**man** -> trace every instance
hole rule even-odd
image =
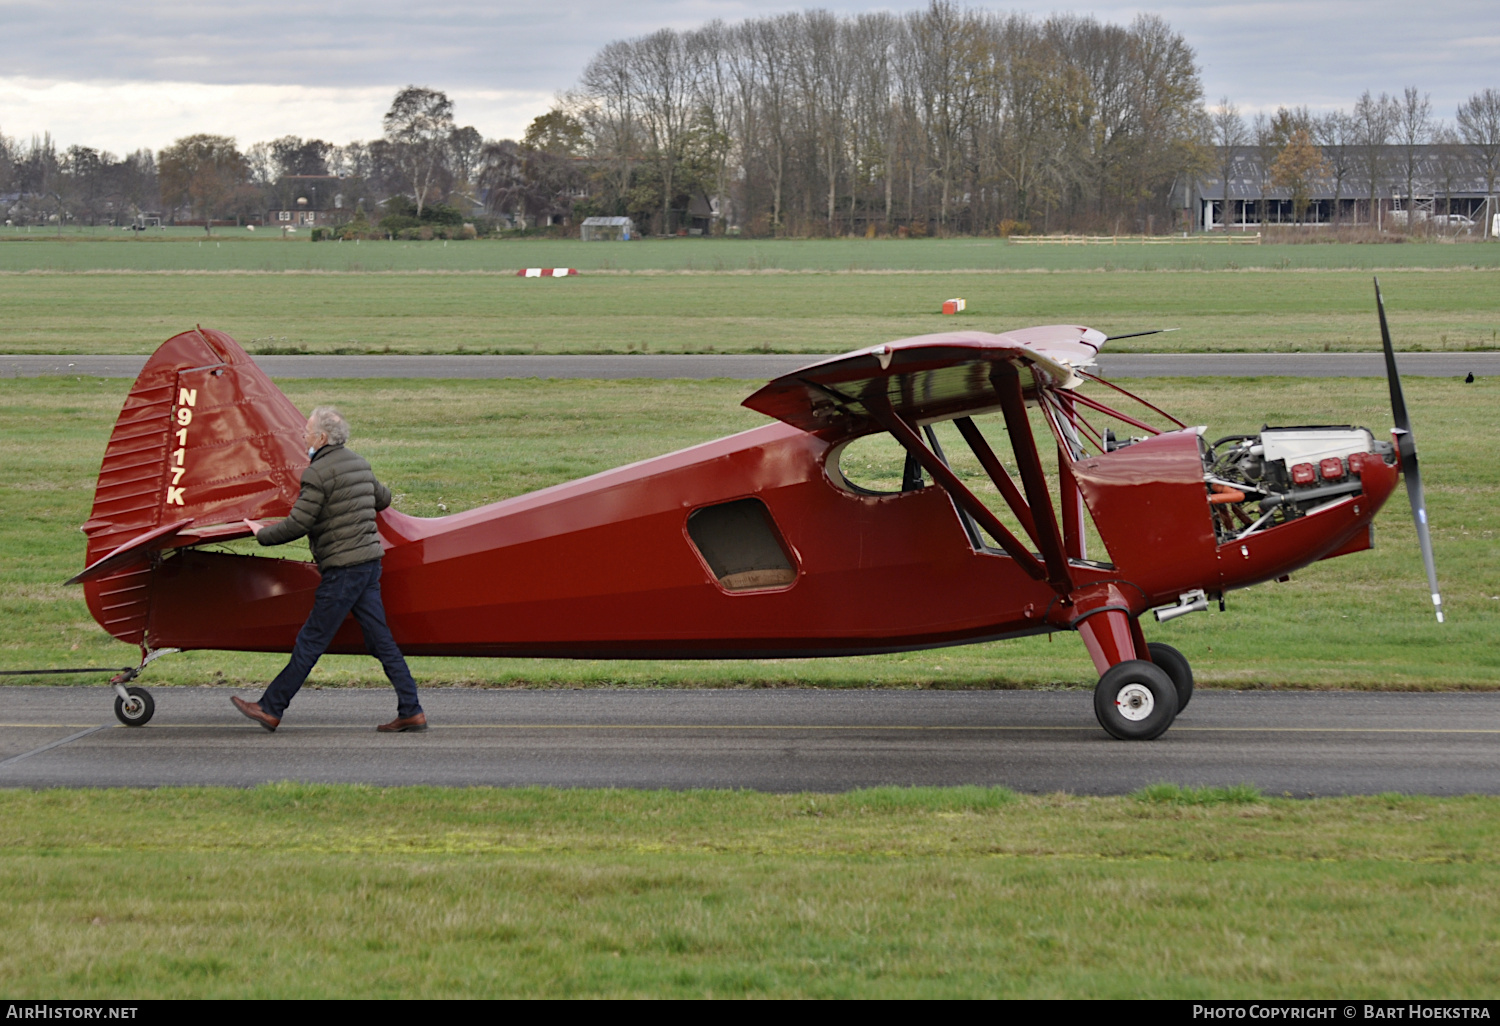
[[[376,527],[376,513],[390,506],[391,491],[376,479],[368,462],[346,447],[350,426],[335,408],[321,405],[313,410],[306,424],[305,440],[311,463],[302,475],[300,495],[287,519],[271,527],[245,520],[261,545],[278,545],[307,535],[321,575],[312,611],[298,635],[289,663],[276,677],[256,704],[233,696],[235,708],[273,733],[288,705],[350,612],[362,630],[367,650],[380,661],[398,696],[397,718],[376,728],[380,732],[422,731],[428,727],[410,671],[387,626],[380,591],[382,549]]]

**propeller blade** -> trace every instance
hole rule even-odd
[[[1374,281],[1388,383],[1394,422],[1396,428],[1409,434],[1411,427],[1397,368],[1382,295],[1377,276]]]
[[[1437,578],[1416,447],[1397,368],[1380,287],[1376,277],[1375,289],[1394,425],[1393,432],[1397,445],[1402,469],[1437,621],[1445,622]]]

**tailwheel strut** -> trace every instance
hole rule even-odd
[[[114,713],[123,725],[134,727],[144,726],[154,716],[154,700],[147,689],[139,687],[127,687],[122,684],[116,684],[117,695],[114,705]]]
[[[154,715],[154,699],[147,689],[136,686],[128,686],[149,664],[162,656],[178,652],[177,648],[165,648],[144,653],[140,666],[126,670],[112,678],[110,682],[116,694],[114,709],[117,719],[126,726],[139,727],[146,725]]]

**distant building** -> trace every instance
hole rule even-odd
[[[1325,159],[1335,159],[1348,170],[1339,182],[1330,174],[1312,187],[1303,225],[1351,224],[1404,225],[1410,217],[1419,224],[1430,219],[1451,228],[1499,213],[1493,197],[1486,197],[1484,177],[1473,156],[1459,147],[1429,145],[1419,147],[1411,197],[1405,196],[1405,150],[1396,146],[1385,146],[1372,153],[1350,146],[1341,155],[1324,148]],[[1227,185],[1217,173],[1194,180],[1188,195],[1179,187],[1174,202],[1181,202],[1196,229],[1223,229],[1227,222],[1230,229],[1252,230],[1267,225],[1290,225],[1296,222],[1290,190],[1274,186],[1259,154],[1247,145],[1236,152]],[[1372,162],[1378,170],[1372,210],[1369,169]]]
[[[582,241],[629,241],[637,236],[632,218],[620,216],[592,216],[585,219],[582,223],[580,231]]]
[[[317,227],[341,224],[350,218],[352,212],[346,208],[344,191],[345,179],[335,175],[287,175],[279,180],[274,192],[284,205],[267,211],[264,223],[269,227]]]

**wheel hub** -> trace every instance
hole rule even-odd
[[[1138,683],[1128,683],[1117,694],[1115,704],[1121,716],[1129,721],[1138,721],[1146,719],[1153,711],[1155,703],[1154,695],[1148,687]]]

